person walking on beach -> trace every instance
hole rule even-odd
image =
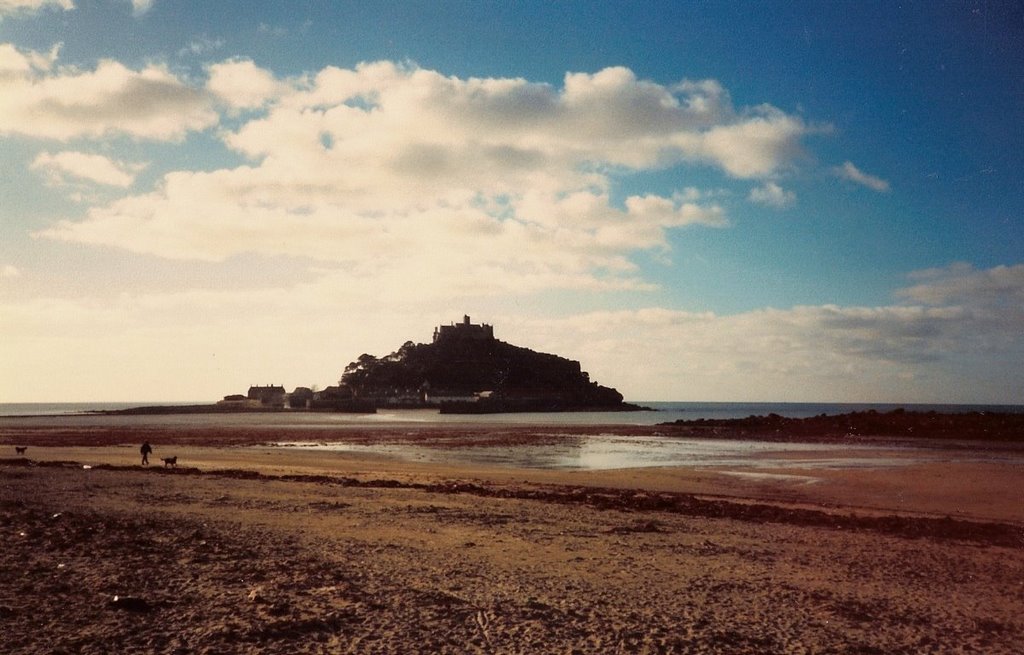
[[[148,442],[144,442],[141,447],[140,450],[142,458],[142,465],[148,465],[149,461],[148,456],[152,452],[152,448]]]

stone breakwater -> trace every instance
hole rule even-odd
[[[736,419],[712,419],[678,420],[661,426],[710,435],[744,435],[800,437],[898,437],[928,439],[947,439],[1013,441],[1024,441],[1024,413],[967,412],[963,413],[947,413],[894,410],[888,412],[866,411],[834,415],[823,415],[806,418],[790,418],[774,414]]]

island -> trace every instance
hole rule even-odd
[[[596,384],[582,368],[580,362],[510,344],[495,338],[492,325],[474,324],[466,314],[461,322],[436,327],[430,343],[415,343],[408,341],[395,351],[383,358],[364,353],[345,368],[338,387],[329,391],[340,399],[349,398],[372,404],[376,407],[437,408],[443,413],[549,412],[576,411],[631,411],[643,408],[623,401],[623,396],[617,390]]]
[[[467,314],[461,322],[435,327],[431,343],[406,342],[394,352],[382,357],[364,353],[345,367],[338,383],[324,388],[297,387],[290,394],[281,384],[251,385],[246,393],[229,394],[216,403],[200,405],[154,406],[102,411],[96,413],[137,415],[194,413],[304,411],[374,413],[380,408],[403,409],[436,409],[445,414],[481,414],[515,412],[626,411],[648,409],[624,401],[621,392],[593,382],[578,361],[513,345],[495,338],[493,325],[474,324]]]

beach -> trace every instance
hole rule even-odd
[[[357,429],[325,431],[115,425],[58,427],[6,421],[0,430],[0,617],[6,653],[170,652],[177,653],[1016,653],[1024,641],[1024,513],[1019,502],[1024,449],[1014,443],[948,442],[909,446],[903,441],[862,439],[820,450],[796,443],[750,455],[745,463],[617,468],[511,466],[520,450],[574,439],[652,437],[653,428],[481,426]],[[501,454],[488,466],[461,458],[475,448]],[[139,466],[139,446],[145,439],[155,447],[149,467]],[[408,454],[413,445],[440,454],[425,460]],[[158,458],[178,456],[175,468]]]

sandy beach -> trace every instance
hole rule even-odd
[[[5,653],[1017,653],[1024,641],[1024,510],[1020,501],[1024,450],[1015,444],[949,443],[914,449],[861,441],[849,456],[887,464],[806,468],[808,453],[793,447],[791,468],[671,467],[594,470],[558,470],[418,461],[369,453],[269,447],[281,436],[249,431],[82,429],[60,431],[6,424],[0,434],[0,617]],[[433,440],[434,448],[471,447],[476,440],[513,449],[534,440],[564,438],[555,430],[512,428],[483,434],[478,426],[453,430],[319,432],[316,439],[368,443]],[[145,438],[155,445],[151,466],[141,468],[137,446]],[[173,469],[157,459],[174,454],[180,459]]]

